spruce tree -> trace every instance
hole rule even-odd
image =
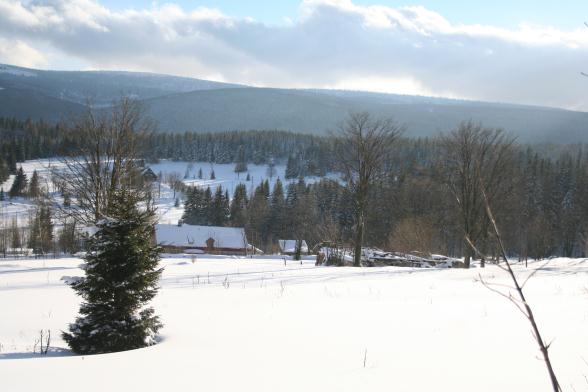
[[[3,188],[0,188],[0,201],[4,201],[5,199],[5,194]]]
[[[38,174],[36,170],[34,170],[29,185],[28,195],[30,198],[37,199],[40,195],[40,189],[39,178]]]
[[[245,184],[238,184],[235,189],[233,197],[230,204],[230,219],[232,227],[245,227],[247,220],[247,204],[248,204],[246,187]]]
[[[8,177],[9,175],[9,168],[7,163],[0,157],[0,183],[4,182]]]
[[[275,184],[271,197],[271,202],[270,206],[271,210],[269,223],[271,227],[271,233],[274,237],[283,238],[286,225],[285,218],[285,208],[286,206],[284,192],[281,180],[278,178]]]
[[[211,206],[211,224],[215,226],[222,226],[226,223],[227,215],[224,209],[225,204],[224,201],[224,194],[220,185],[216,189],[213,200]]]
[[[89,251],[85,259],[86,276],[79,281],[72,284],[73,288],[84,300],[80,308],[80,315],[63,335],[64,339],[75,353],[84,354],[105,353],[140,348],[154,343],[157,332],[162,326],[159,318],[147,304],[156,295],[158,282],[162,269],[158,269],[161,249],[152,243],[155,218],[155,213],[151,209],[139,210],[138,204],[143,201],[136,193],[117,189],[105,218],[97,221],[98,232],[89,239]]]
[[[184,203],[184,213],[182,219],[185,223],[194,225],[195,224],[199,224],[198,219],[198,215],[202,197],[201,193],[199,189],[195,187],[191,187],[187,189],[186,195],[186,199]]]
[[[211,225],[214,218],[213,202],[211,189],[212,188],[208,187],[204,192],[203,196],[201,212],[201,225]]]
[[[299,175],[299,169],[297,161],[291,154],[288,158],[285,173],[285,178],[288,179],[297,178]]]
[[[265,180],[256,188],[250,200],[247,208],[248,212],[248,226],[252,233],[254,238],[258,239],[258,241],[255,245],[259,247],[265,247],[267,243],[269,231],[268,224],[267,225],[270,212],[269,197],[269,183]]]
[[[17,171],[14,181],[10,190],[9,191],[9,195],[11,198],[21,196],[23,196],[25,191],[27,187],[27,177],[21,166]]]
[[[223,226],[227,224],[230,218],[230,198],[229,194],[228,189],[226,189],[222,200],[222,204],[221,206],[223,213],[224,218],[223,222]]]

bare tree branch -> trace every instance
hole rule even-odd
[[[486,186],[480,175],[480,189],[482,194],[487,215],[489,219],[501,252],[508,273],[512,281],[518,295],[520,303],[523,303],[521,308],[518,303],[509,298],[525,316],[531,324],[533,334],[539,347],[546,365],[552,386],[554,392],[561,392],[561,388],[552,366],[548,350],[550,344],[546,344],[541,335],[531,307],[527,301],[524,294],[522,285],[520,285],[507,257],[507,253],[505,248],[494,216],[489,201],[486,190]]]

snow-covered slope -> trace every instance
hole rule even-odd
[[[165,323],[160,344],[149,348],[113,354],[90,356],[69,356],[59,334],[76,315],[80,300],[60,278],[82,275],[78,259],[0,261],[0,344],[0,377],[2,391],[185,391],[493,391],[550,391],[549,382],[526,320],[507,300],[489,291],[477,280],[480,272],[489,283],[508,284],[503,272],[492,265],[485,269],[459,270],[416,269],[391,267],[366,269],[315,267],[312,259],[300,263],[268,258],[251,259],[198,256],[193,264],[190,258],[165,258],[161,289],[153,304]],[[588,260],[555,259],[526,286],[545,338],[552,342],[551,355],[564,390],[587,390],[584,374],[588,374],[588,295],[587,288]],[[40,329],[52,329],[52,351],[47,358],[30,353]],[[529,270],[517,265],[517,273],[524,275],[540,263],[531,263]]]

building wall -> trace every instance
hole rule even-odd
[[[162,245],[163,253],[175,253],[177,254],[184,253],[188,250],[193,249],[197,249],[202,251],[207,254],[228,255],[246,255],[246,249],[242,248],[241,249],[231,248],[220,248],[208,249],[204,247],[182,247],[166,245]]]

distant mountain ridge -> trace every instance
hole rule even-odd
[[[194,131],[199,132],[215,132],[229,130],[274,129],[321,134],[336,128],[349,112],[367,110],[377,116],[392,117],[407,126],[407,136],[431,136],[451,129],[461,122],[471,120],[489,127],[500,127],[512,132],[523,142],[555,142],[559,143],[588,142],[588,113],[541,107],[499,103],[492,103],[441,98],[340,90],[258,88],[248,86],[166,75],[119,71],[45,71],[0,64],[0,116],[60,121],[83,111],[88,100],[98,107],[106,107],[123,94],[132,96],[143,102],[147,113],[158,125],[158,130],[174,132]]]

